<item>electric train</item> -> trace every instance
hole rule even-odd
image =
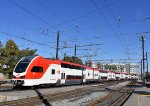
[[[19,61],[16,65],[13,71],[13,77],[11,81],[14,85],[19,86],[30,86],[49,85],[66,85],[79,84],[93,82],[99,82],[112,80],[129,79],[129,74],[125,73],[117,73],[109,70],[105,70],[97,68],[97,69],[86,66],[73,63],[67,62],[60,60],[52,60],[44,58],[41,56],[26,56],[19,60]]]

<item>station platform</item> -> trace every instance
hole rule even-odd
[[[135,88],[135,91],[133,93],[123,106],[150,106],[150,88],[144,87],[139,87]]]

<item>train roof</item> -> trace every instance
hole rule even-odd
[[[44,59],[50,60],[57,64],[63,64],[61,63],[65,64],[77,66],[82,67],[88,69],[93,70],[93,68],[80,64],[73,63],[61,60],[52,60],[48,58],[46,58]]]
[[[116,73],[114,71],[110,70],[108,70],[108,72],[112,73]]]

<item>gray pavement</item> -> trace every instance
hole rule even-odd
[[[4,101],[15,100],[25,98],[38,96],[38,95],[35,90],[19,90],[17,91],[11,91],[5,92],[7,91],[3,92],[0,92],[0,102]],[[91,85],[75,85],[71,86],[65,86],[59,87],[45,88],[37,89],[42,95],[49,94],[51,94],[61,92],[72,90],[80,88],[82,88],[90,86]],[[92,86],[94,86],[93,84]]]
[[[116,84],[106,87],[106,89],[112,90],[116,90],[121,87],[126,85],[130,82],[129,81],[125,81],[127,82],[124,82]]]
[[[0,102],[4,101],[15,100],[25,98],[31,97],[38,96],[37,92],[34,90],[27,89],[29,90],[24,90],[12,91],[2,92],[1,90],[0,95]],[[55,93],[67,91],[76,89],[81,88],[92,86],[98,85],[96,84],[94,85],[80,85],[66,86],[58,87],[46,88],[36,89],[43,95],[47,94],[51,94]],[[116,84],[113,86],[107,87],[110,88],[114,88],[115,90],[115,87],[118,87],[126,85],[128,82],[124,82],[122,83]]]
[[[150,106],[150,88],[145,87],[141,87],[139,88],[135,88],[135,91],[134,92],[123,106]]]

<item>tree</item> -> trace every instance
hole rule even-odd
[[[4,47],[3,46],[1,40],[0,41],[0,48]]]
[[[107,64],[104,66],[106,70],[110,69],[110,65]]]
[[[27,49],[20,50],[18,53],[18,57],[19,59],[25,56],[31,56],[35,55],[35,54],[37,50],[36,49],[32,50],[29,50],[29,48],[25,48]]]
[[[83,64],[81,59],[77,58],[79,57],[70,56],[72,57],[68,56],[65,56],[63,60],[69,62],[75,63],[75,59],[76,61],[76,63],[79,64]]]
[[[107,69],[111,70],[116,71],[117,69],[116,65],[110,65],[106,64],[105,67],[106,70],[109,70]]]
[[[12,40],[8,40],[6,43],[5,47],[1,47],[0,50],[0,72],[4,73],[5,75],[8,74],[10,75],[8,76],[11,76],[14,68],[16,65],[18,61],[19,60],[23,57],[26,56],[30,56],[28,55],[32,56],[35,55],[36,51],[38,50],[34,49],[36,50],[29,50],[29,48],[23,49],[24,50],[19,50],[19,49],[16,43]]]
[[[14,68],[17,62],[17,56],[19,51],[18,47],[14,41],[13,40],[9,40],[6,42],[4,56],[3,57],[4,61],[3,62],[3,72],[4,74],[8,74],[11,75]]]
[[[123,73],[124,66],[120,66],[121,73],[122,71]]]
[[[150,71],[147,75],[148,82],[150,82]]]
[[[117,70],[117,66],[115,65],[111,65],[110,68],[111,66],[111,70],[116,71]]]
[[[9,40],[6,42],[5,49],[6,56],[11,58],[12,57],[17,56],[19,51],[18,47],[14,41],[13,40]]]
[[[87,61],[86,61],[85,65],[91,67],[92,67],[92,62],[93,61],[89,60]]]
[[[97,62],[97,68],[103,68],[103,64],[99,62]]]
[[[5,50],[2,46],[0,49],[0,72],[1,72],[3,68],[3,64],[5,60],[3,57],[4,55]]]

